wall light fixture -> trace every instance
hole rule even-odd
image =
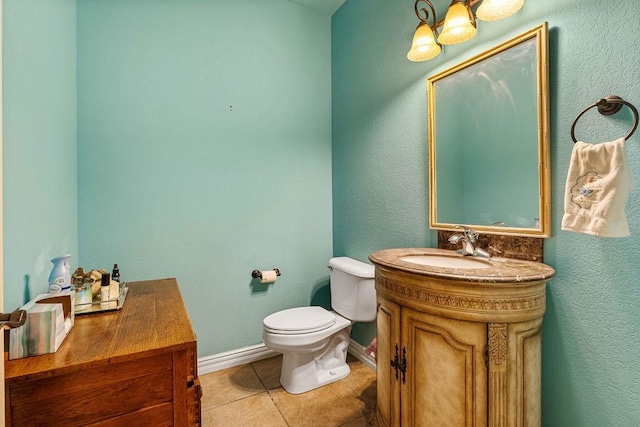
[[[509,17],[518,11],[524,4],[524,0],[453,0],[449,6],[444,20],[437,21],[434,7],[430,0],[416,0],[414,6],[415,14],[421,20],[415,31],[411,48],[407,55],[409,61],[419,62],[431,59],[440,54],[443,45],[457,44],[470,39],[476,34],[476,18],[485,21],[496,21]],[[420,2],[429,7],[430,12],[424,7],[420,7]],[[479,4],[474,15],[471,9]],[[440,26],[443,30],[438,33]],[[428,23],[430,17],[432,24]]]

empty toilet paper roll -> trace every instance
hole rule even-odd
[[[261,275],[260,280],[261,283],[272,283],[276,281],[277,277],[277,272],[274,270],[270,270],[266,271],[261,271]]]

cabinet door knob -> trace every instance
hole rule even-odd
[[[402,359],[398,368],[402,374],[402,383],[405,384],[406,382],[406,372],[407,368],[406,355],[406,349],[403,345],[403,350]]]
[[[398,350],[398,346],[396,343],[395,348],[395,354],[394,359],[390,361],[390,364],[393,369],[394,367],[395,373],[395,377],[397,381],[399,379],[399,375],[398,370],[400,365],[399,358]]]

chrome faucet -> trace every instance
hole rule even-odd
[[[456,251],[464,256],[473,256],[490,257],[490,254],[484,250],[475,246],[479,234],[475,231],[470,228],[465,226],[461,226],[457,225],[456,228],[462,228],[463,230],[462,234],[454,234],[448,239],[450,243],[455,244],[462,243],[462,248]]]

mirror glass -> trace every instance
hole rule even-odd
[[[547,24],[543,23],[537,27],[449,69],[428,78],[429,155],[430,163],[430,228],[452,230],[457,225],[467,225],[479,231],[502,234],[548,237],[550,230],[550,188],[547,82]]]

